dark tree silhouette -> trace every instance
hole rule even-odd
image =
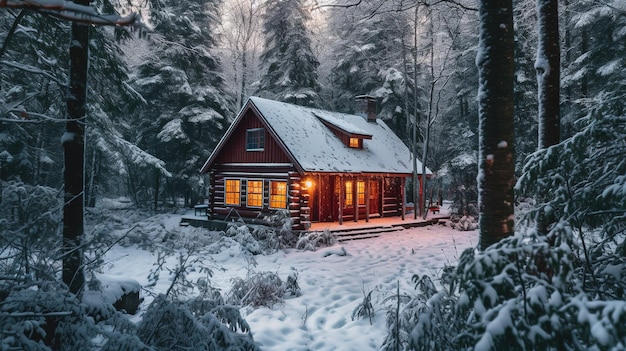
[[[476,62],[479,70],[479,166],[478,181],[479,201],[480,249],[484,250],[489,246],[512,234],[514,230],[514,106],[514,37],[512,0],[481,0],[479,6],[480,25],[479,50]]]
[[[66,131],[62,138],[62,143],[64,150],[64,197],[63,216],[62,279],[72,293],[78,294],[82,291],[85,279],[82,269],[82,239],[84,232],[84,147],[85,143],[84,130],[86,111],[86,99],[89,53],[89,26],[94,24],[105,25],[126,25],[133,24],[135,20],[135,14],[122,18],[116,15],[107,16],[98,14],[89,8],[89,0],[78,0],[51,4],[43,3],[35,3],[17,0],[0,1],[0,7],[27,9],[52,15],[64,19],[72,21],[70,48],[70,75],[69,90],[67,96],[67,114]],[[18,16],[14,23],[18,23],[22,16]]]
[[[560,143],[560,112],[559,105],[560,101],[559,97],[560,89],[560,42],[559,35],[558,0],[537,0],[537,7],[538,29],[538,40],[537,56],[535,67],[537,76],[539,109],[538,113],[539,129],[538,148],[545,148]]]

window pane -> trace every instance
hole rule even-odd
[[[363,181],[358,181],[357,184],[357,191],[358,205],[364,205],[365,203],[365,182]]]
[[[248,183],[247,190],[247,205],[253,207],[262,207],[263,203],[263,181],[259,180],[248,180],[247,185]]]
[[[227,179],[225,186],[225,205],[240,205],[240,179]]]
[[[256,151],[264,149],[264,142],[265,130],[261,128],[257,128],[255,129],[251,129],[247,130],[246,139],[246,146],[247,150],[256,150]]]
[[[352,206],[353,204],[353,183],[350,181],[349,181],[345,183],[345,205],[348,206]]]
[[[358,148],[359,146],[359,139],[357,138],[350,138],[349,142],[349,146],[352,148]]]
[[[287,208],[287,183],[282,181],[270,181],[270,208],[280,208],[282,209]]]

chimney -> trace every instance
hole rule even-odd
[[[368,95],[360,95],[355,97],[356,101],[356,109],[357,115],[361,116],[367,120],[368,122],[375,123],[377,118],[376,105],[376,98],[372,96]]]

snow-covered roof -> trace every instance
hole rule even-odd
[[[411,174],[413,169],[411,153],[407,147],[381,119],[369,123],[365,118],[355,115],[333,112],[275,101],[257,97],[251,97],[237,119],[242,118],[248,105],[252,105],[259,113],[262,118],[302,170],[306,172],[382,173],[398,173]],[[344,144],[322,120],[348,133],[364,136],[363,149],[351,148]],[[418,159],[417,170],[421,173],[422,166]],[[232,127],[238,123],[235,119]],[[220,145],[214,151],[219,151]],[[431,174],[429,169],[426,174]],[[213,154],[207,163],[212,159]]]

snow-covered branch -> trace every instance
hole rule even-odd
[[[135,24],[138,20],[138,16],[133,13],[124,17],[116,14],[110,15],[99,14],[96,10],[88,6],[75,4],[75,2],[59,0],[0,0],[0,8],[4,7],[16,9],[28,9],[47,14],[70,21],[98,25],[125,26]]]
[[[32,66],[24,64],[19,63],[14,61],[0,61],[0,65],[4,65],[18,69],[24,71],[37,74],[41,74],[62,86],[66,86],[66,82],[61,80],[47,72],[39,68]]]

